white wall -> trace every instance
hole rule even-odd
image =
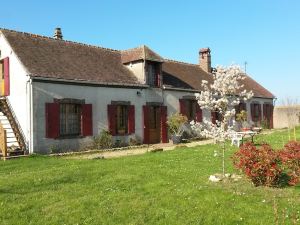
[[[132,62],[128,64],[125,65],[128,69],[132,71],[137,78],[140,83],[145,84],[146,82],[145,78],[144,63],[143,61],[135,61],[137,62]]]
[[[96,135],[103,129],[107,129],[108,124],[107,115],[107,105],[112,103],[110,101],[130,101],[135,107],[135,135],[115,137],[125,142],[131,137],[136,137],[141,140],[143,140],[143,106],[148,102],[156,102],[168,106],[168,115],[180,110],[179,109],[179,99],[187,95],[192,96],[194,93],[174,91],[166,91],[159,88],[138,89],[103,87],[96,87],[60,84],[37,82],[36,80],[33,84],[33,100],[34,104],[33,109],[33,140],[34,152],[46,153],[50,151],[50,149],[58,147],[65,150],[76,149],[83,147],[92,141],[91,137],[70,139],[49,139],[45,137],[46,132],[45,127],[45,103],[52,103],[54,98],[60,99],[64,98],[85,99],[85,104],[93,104],[93,134]],[[138,96],[137,92],[141,93]]]
[[[28,144],[30,136],[30,122],[29,105],[28,101],[30,92],[29,91],[29,84],[27,83],[28,79],[27,72],[26,70],[17,57],[9,45],[4,36],[0,31],[0,41],[1,59],[9,57],[10,82],[10,95],[7,97],[11,105],[19,123],[25,136],[25,142]]]

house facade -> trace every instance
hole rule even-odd
[[[80,148],[90,144],[93,137],[97,135],[104,129],[109,130],[116,142],[127,143],[133,140],[143,143],[149,144],[169,141],[169,137],[166,122],[168,115],[179,111],[190,119],[201,122],[204,117],[213,121],[217,119],[218,113],[200,109],[193,94],[201,91],[202,80],[212,81],[210,48],[201,49],[199,53],[199,64],[192,64],[165,59],[146,46],[142,46],[132,49],[120,51],[62,40],[61,30],[57,29],[54,38],[4,29],[0,29],[0,44],[1,100],[0,109],[5,121],[5,117],[11,125],[7,130],[11,129],[13,146],[23,141],[22,147],[30,153],[48,153],[52,148],[56,148],[68,150]],[[254,91],[254,98],[245,103],[241,103],[238,110],[247,109],[249,120],[258,125],[265,121],[272,127],[273,100],[274,96],[267,90],[248,76],[243,82],[246,89]]]

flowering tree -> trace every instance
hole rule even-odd
[[[201,108],[210,110],[212,112],[217,112],[220,119],[214,123],[210,120],[204,119],[202,123],[196,123],[192,120],[191,125],[192,129],[196,131],[198,134],[207,138],[211,138],[215,140],[215,143],[223,143],[223,176],[225,173],[225,140],[229,138],[231,133],[233,129],[232,124],[235,114],[235,106],[239,104],[241,100],[246,101],[253,97],[253,92],[245,90],[241,82],[245,78],[245,74],[241,70],[239,66],[235,65],[230,65],[232,66],[226,67],[218,66],[213,74],[213,83],[209,85],[208,81],[204,80],[202,82],[203,92],[196,94],[196,98]]]

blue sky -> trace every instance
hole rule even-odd
[[[243,65],[247,61],[247,72],[256,80],[278,97],[277,104],[286,97],[295,98],[300,98],[300,74],[297,68],[300,62],[300,0],[213,0],[207,1],[195,0],[187,1],[156,0],[148,1],[136,0],[119,1],[115,0],[107,1],[74,1],[69,0],[35,1],[21,1],[12,0],[1,2],[0,27],[44,35],[52,36],[55,27],[62,27],[64,39],[86,43],[116,49],[126,49],[146,44],[163,57],[193,63],[198,63],[198,50],[203,47],[211,47],[213,65],[228,65],[232,63]]]

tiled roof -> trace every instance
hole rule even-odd
[[[199,65],[180,62],[171,60],[165,60],[165,61],[162,66],[163,70],[163,82],[165,85],[169,85],[173,87],[180,88],[184,88],[201,90],[201,88],[202,80],[206,80],[210,82],[212,82],[212,75],[207,73],[203,70],[201,69]]]
[[[200,90],[202,89],[201,85],[203,80],[207,80],[211,84],[213,80],[212,74],[210,74],[201,69],[198,64],[191,64],[170,60],[166,60],[163,64],[163,83],[172,87],[179,88],[184,88]],[[246,75],[245,79],[240,82],[244,85],[244,89],[248,91],[252,90],[255,97],[270,98],[275,98],[275,96],[262,86],[250,77]]]
[[[71,80],[75,80],[92,81],[96,82],[139,84],[138,80],[133,73],[122,64],[120,51],[92,46],[78,43],[50,38],[32,34],[12,31],[4,29],[0,29],[23,64],[27,69],[31,76],[35,76]]]
[[[121,51],[121,55],[122,63],[126,63],[141,60],[145,60],[161,62],[165,61],[163,59],[163,58],[156,53],[148,47],[144,45],[136,48]]]
[[[137,48],[121,51],[93,46],[69,41],[62,40],[26,33],[4,29],[0,29],[19,58],[30,74],[32,76],[56,79],[79,81],[87,81],[103,83],[111,83],[123,85],[125,84],[132,85],[142,85],[133,73],[124,64],[134,61],[143,60],[162,62],[163,74],[163,83],[171,87],[180,88],[201,90],[202,79],[212,82],[212,75],[201,69],[199,65],[164,59],[145,45]],[[255,97],[274,98],[274,95],[267,90],[251,78],[248,75],[243,82],[246,90],[253,90]]]

